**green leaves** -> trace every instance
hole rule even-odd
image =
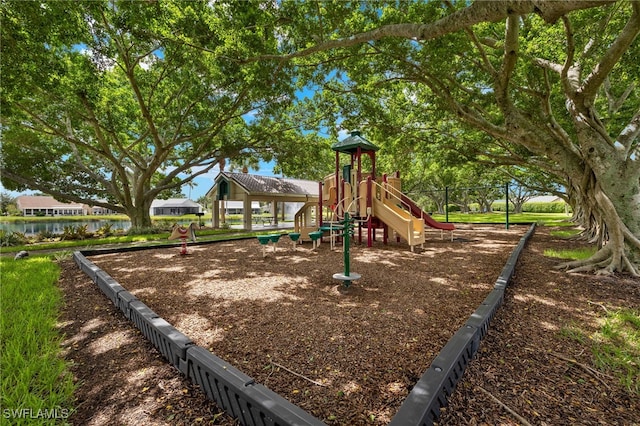
[[[179,193],[182,185],[195,176],[207,172],[223,157],[272,155],[269,146],[278,144],[279,132],[256,131],[253,121],[291,103],[295,87],[289,67],[275,62],[242,63],[238,58],[274,52],[279,43],[275,27],[277,8],[260,2],[61,2],[20,4],[8,1],[2,4],[8,24],[2,26],[3,36],[8,42],[3,53],[2,72],[8,85],[3,85],[3,183],[9,188],[32,188],[69,200],[87,202],[96,197],[112,199],[135,220],[149,221],[148,212],[142,211],[156,195]],[[44,26],[42,14],[55,22]]]

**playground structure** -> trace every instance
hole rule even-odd
[[[358,240],[362,244],[362,230],[367,229],[367,246],[371,248],[377,229],[383,229],[383,242],[387,244],[390,228],[398,239],[405,239],[413,252],[416,246],[422,246],[425,241],[425,226],[450,232],[453,240],[454,224],[437,222],[401,191],[401,182],[399,170],[391,175],[376,176],[375,153],[379,148],[361,136],[360,132],[354,131],[351,136],[333,145],[332,149],[336,152],[335,172],[319,183],[319,202],[309,201],[295,214],[295,232],[301,234],[301,239],[311,239],[310,234],[320,231],[329,233],[333,241],[334,229],[342,228],[339,224],[348,213],[358,225]],[[340,154],[350,155],[349,163],[341,166]],[[363,159],[369,163],[370,171],[363,172]]]

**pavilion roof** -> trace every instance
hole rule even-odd
[[[264,176],[245,173],[239,173],[223,172],[220,174],[227,179],[235,182],[243,188],[247,193],[256,194],[274,194],[297,195],[306,195],[317,196],[318,192],[318,182],[314,181],[268,176]],[[216,177],[216,182],[220,179]]]

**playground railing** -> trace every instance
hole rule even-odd
[[[294,215],[294,231],[301,234],[302,240],[309,238],[308,233],[317,229],[319,216],[320,212],[318,210],[318,203],[309,201],[304,204]]]

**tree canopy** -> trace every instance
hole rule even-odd
[[[156,2],[97,1],[93,2],[2,2],[2,120],[3,138],[1,164],[2,182],[7,189],[36,189],[61,199],[98,205],[128,214],[134,227],[150,226],[149,208],[153,199],[179,193],[182,185],[207,172],[225,158],[238,159],[251,156],[267,159],[288,157],[288,146],[308,145],[310,153],[329,145],[312,133],[302,133],[305,124],[297,120],[294,127],[282,122],[273,127],[267,117],[274,109],[285,110],[294,98],[296,85],[289,66],[270,62],[241,65],[229,58],[231,54],[253,55],[277,51],[277,39],[263,34],[269,31],[273,9],[256,3]]]
[[[375,127],[377,131],[395,132],[394,140],[409,138],[417,141],[420,134],[428,136],[413,146],[413,152],[445,148],[473,154],[478,160],[535,167],[565,186],[576,220],[585,226],[586,234],[603,243],[593,259],[566,265],[574,270],[625,271],[638,275],[640,260],[640,115],[638,87],[640,44],[635,41],[640,30],[640,3],[636,1],[572,1],[556,2],[516,1],[436,2],[410,2],[322,3],[322,7],[285,1],[282,8],[295,10],[306,19],[290,23],[285,32],[290,43],[277,55],[262,55],[260,61],[295,62],[301,67],[314,64],[315,82],[332,72],[338,77],[325,83],[325,91],[341,109],[342,125]],[[432,144],[425,127],[439,127],[441,136],[452,120],[457,124],[449,139],[435,138],[443,144]],[[469,138],[479,132],[485,136]]]
[[[27,187],[81,202],[92,196],[102,197],[107,207],[127,212],[137,224],[146,224],[149,202],[162,191],[174,189],[226,158],[278,158],[280,170],[309,177],[323,173],[328,143],[319,136],[321,129],[335,138],[338,127],[364,130],[381,146],[381,164],[406,165],[408,180],[416,185],[423,177],[415,163],[426,169],[436,159],[446,167],[461,161],[510,166],[514,177],[525,172],[551,188],[562,185],[586,236],[600,242],[601,248],[590,260],[566,265],[574,270],[640,273],[640,143],[639,61],[640,1],[565,0],[427,1],[307,2],[285,0],[233,2],[91,2],[3,3],[2,180],[9,189]],[[319,89],[314,97],[299,100],[302,87]]]

